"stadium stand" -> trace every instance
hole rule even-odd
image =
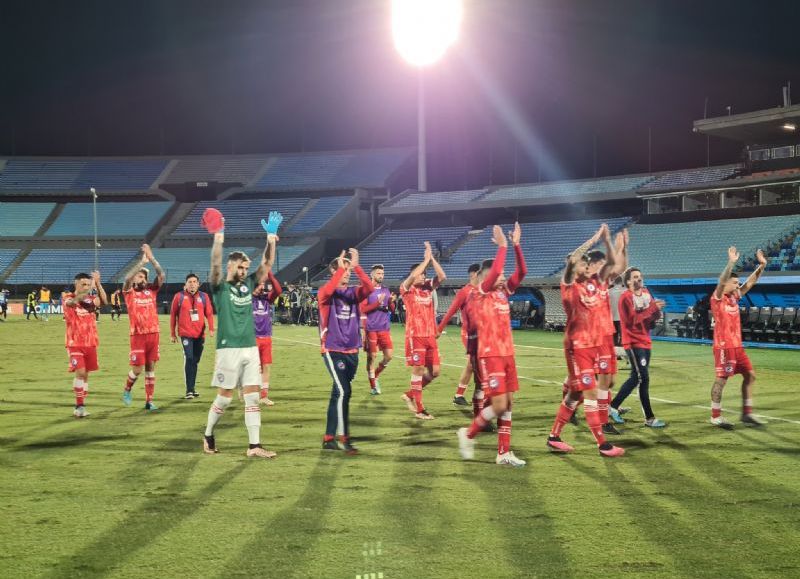
[[[594,195],[616,193],[631,191],[639,188],[653,179],[651,175],[641,176],[617,177],[605,179],[597,179],[577,181],[569,181],[501,187],[483,197],[480,201],[507,201],[532,200],[556,197],[567,197],[571,198]]]
[[[457,203],[468,203],[474,201],[486,193],[485,189],[476,190],[445,192],[417,192],[411,193],[399,199],[395,202],[388,202],[384,207],[402,208],[407,207],[424,207],[440,205],[445,205]]]
[[[541,289],[545,304],[544,324],[546,329],[555,330],[563,329],[566,322],[566,315],[561,298],[559,289],[547,288]]]
[[[41,283],[70,285],[76,273],[83,272],[89,272],[94,269],[94,251],[90,249],[34,249],[13,272],[5,282],[12,284],[37,284]],[[99,266],[104,282],[109,283],[137,254],[137,249],[104,249],[99,252]]]
[[[522,246],[528,267],[528,277],[543,277],[552,275],[563,268],[566,254],[592,236],[603,222],[607,222],[613,233],[629,223],[629,217],[604,220],[590,220],[529,223],[520,224],[522,231]],[[492,227],[486,227],[480,234],[472,238],[457,250],[444,265],[446,273],[453,278],[465,278],[467,269],[470,264],[494,256],[495,248],[492,242]],[[514,264],[513,255],[509,254],[506,264],[506,272],[513,272]],[[510,230],[514,224],[503,224],[504,231]]]
[[[423,254],[423,241],[428,241],[435,247],[438,242],[445,250],[457,240],[465,235],[470,231],[470,227],[425,228],[385,230],[360,249],[360,262],[366,271],[372,264],[381,263],[385,265],[385,276],[387,280],[403,280],[408,276],[411,265],[421,262]]]
[[[168,202],[104,202],[97,204],[97,215],[98,235],[105,237],[143,237],[158,223],[172,204]],[[93,234],[93,209],[91,203],[70,203],[65,206],[63,211],[45,233],[45,237],[71,237],[75,236],[88,237]]]
[[[72,185],[72,189],[87,189],[93,186],[99,190],[107,189],[122,190],[142,190],[150,188],[169,162],[165,159],[153,159],[133,160],[129,159],[111,160],[94,160],[88,160]]]
[[[323,197],[293,224],[288,233],[310,233],[320,229],[340,211],[341,211],[352,197],[350,196],[338,196],[334,197]]]
[[[717,182],[725,180],[735,175],[742,167],[737,164],[702,168],[683,171],[673,172],[659,176],[641,186],[642,189],[680,188],[681,187],[699,185],[704,183]]]
[[[55,207],[55,203],[13,203],[5,202],[0,204],[0,237],[24,237],[33,236],[42,225]]]
[[[204,181],[215,181],[229,183],[240,183],[247,185],[252,181],[267,162],[267,156],[241,157],[228,158],[220,157],[198,158],[184,158],[178,159],[176,164],[162,182],[169,183],[178,183]]]
[[[178,236],[191,235],[207,235],[206,231],[201,227],[200,222],[202,215],[206,208],[213,207],[221,211],[226,219],[225,232],[231,234],[263,234],[264,232],[260,222],[262,218],[266,218],[270,211],[279,211],[284,215],[284,225],[309,202],[309,198],[297,198],[249,199],[214,201],[205,201],[198,203],[172,234]]]
[[[55,192],[90,188],[121,190],[144,190],[149,188],[167,165],[168,159],[121,159],[113,160],[93,159],[81,160],[9,159],[0,177],[0,190],[37,191]]]
[[[0,276],[16,258],[20,251],[17,249],[0,249]]]
[[[743,258],[752,256],[758,248],[767,246],[769,242],[781,238],[788,232],[800,229],[800,215],[787,216],[757,217],[746,219],[728,219],[724,220],[658,224],[635,224],[630,229],[630,243],[629,260],[631,265],[641,268],[645,275],[683,275],[716,274],[724,267],[728,246],[735,245]]]

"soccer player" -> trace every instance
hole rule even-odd
[[[426,241],[424,245],[424,257],[422,262],[411,267],[410,275],[401,284],[400,293],[406,308],[405,335],[406,363],[411,369],[411,388],[401,397],[418,419],[429,420],[434,418],[425,408],[423,402],[423,389],[440,374],[440,361],[438,347],[436,340],[436,330],[433,292],[446,278],[446,274],[434,257],[430,243]],[[432,279],[426,279],[425,274],[430,264],[437,275]]]
[[[220,230],[215,232],[211,255],[210,283],[218,317],[215,369],[212,385],[217,387],[217,395],[209,411],[207,424],[204,434],[203,449],[206,454],[218,453],[213,430],[231,402],[233,390],[241,386],[245,408],[245,423],[248,434],[249,446],[245,456],[255,458],[274,458],[276,453],[262,447],[260,442],[261,412],[259,401],[261,374],[259,354],[255,334],[255,325],[253,319],[253,289],[266,279],[274,261],[276,236],[270,234],[261,261],[255,273],[247,275],[251,262],[247,255],[239,251],[230,252],[227,260],[226,273],[222,269],[222,257],[225,234]]]
[[[364,346],[367,353],[367,370],[371,396],[381,394],[378,378],[393,358],[393,346],[390,329],[390,316],[395,310],[395,297],[389,289],[382,286],[385,271],[383,264],[376,264],[371,267],[370,276],[374,289],[367,298],[360,306],[362,316],[366,316],[365,323],[365,342]],[[376,364],[378,351],[382,351],[382,360]]]
[[[51,293],[50,289],[43,285],[40,289],[39,294],[39,298],[40,312],[42,315],[41,319],[44,321],[49,321],[50,305]]]
[[[461,314],[461,337],[466,353],[466,364],[460,376],[456,392],[453,399],[455,405],[465,406],[469,404],[463,396],[475,371],[472,360],[472,356],[475,352],[471,351],[469,342],[478,338],[470,327],[467,309],[470,297],[477,289],[478,285],[477,278],[482,264],[474,263],[468,267],[468,274],[469,282],[458,291],[449,308],[439,323],[437,329],[437,338],[443,333],[449,321],[459,310]],[[482,392],[479,381],[476,381],[475,393]],[[473,397],[473,407],[477,398]]]
[[[145,410],[150,411],[159,409],[153,404],[156,377],[155,372],[156,363],[159,359],[159,343],[160,331],[157,304],[157,295],[165,279],[165,274],[148,244],[142,244],[142,258],[130,268],[124,277],[123,291],[129,316],[130,332],[130,368],[122,396],[123,403],[127,406],[132,405],[132,389],[140,374],[145,371]],[[151,262],[156,274],[155,283],[148,283],[149,271],[144,266]]]
[[[654,428],[662,428],[666,426],[665,422],[655,417],[649,400],[649,370],[652,344],[650,330],[654,322],[658,319],[665,304],[663,300],[654,299],[648,289],[644,287],[644,278],[639,268],[629,268],[624,275],[624,283],[628,289],[621,294],[619,301],[620,328],[622,343],[631,365],[631,374],[612,401],[609,408],[610,419],[619,424],[625,423],[619,410],[621,405],[634,388],[638,388],[640,401],[645,418],[645,425]]]
[[[75,406],[73,414],[76,418],[82,418],[89,415],[85,407],[85,401],[89,388],[89,373],[98,369],[97,348],[99,342],[94,311],[107,302],[107,296],[101,284],[99,272],[94,271],[91,275],[84,273],[77,274],[74,279],[74,291],[63,294],[64,313],[66,322],[66,344],[69,360],[69,372],[74,373],[73,390],[75,397]],[[93,290],[98,291],[96,296],[91,295]]]
[[[30,315],[33,314],[35,319],[39,320],[36,310],[37,303],[36,298],[36,294],[35,290],[31,290],[27,295],[26,299],[26,303],[27,311],[26,320],[30,320]]]
[[[359,351],[362,345],[361,341],[359,304],[373,292],[374,288],[371,280],[359,265],[359,252],[352,247],[346,260],[344,250],[329,266],[331,277],[318,293],[319,320],[322,358],[333,380],[332,389],[328,407],[326,430],[321,447],[325,450],[342,450],[352,455],[359,451],[351,444],[349,425],[349,403],[352,391],[351,383],[357,372]],[[361,283],[359,287],[348,287],[351,272],[355,272]]]
[[[599,307],[590,310],[590,314],[598,317],[598,325],[603,335],[603,340],[599,347],[596,369],[598,388],[598,410],[603,423],[603,429],[606,434],[621,434],[609,421],[609,403],[614,377],[617,372],[617,364],[614,340],[615,328],[611,309],[609,280],[615,279],[622,274],[627,266],[627,230],[617,234],[615,246],[609,246],[607,254],[600,250],[594,250],[587,253],[589,266],[588,273],[590,280],[598,289]]]
[[[469,428],[462,428],[458,430],[459,448],[463,459],[474,458],[474,439],[492,419],[497,418],[498,434],[498,452],[495,464],[518,467],[525,466],[526,461],[518,458],[510,448],[513,395],[519,388],[511,327],[509,298],[519,286],[527,271],[520,243],[521,231],[517,222],[507,240],[501,226],[493,226],[493,241],[499,246],[494,260],[486,260],[482,264],[478,279],[479,283],[477,294],[469,298],[476,301],[474,325],[477,329],[477,359],[480,366],[480,374],[486,385],[485,392],[490,401],[474,419]],[[515,253],[516,269],[508,281],[503,274],[508,241],[512,243]]]
[[[206,293],[199,290],[200,283],[197,275],[191,273],[186,276],[184,289],[173,296],[170,312],[170,326],[171,342],[176,343],[179,336],[184,352],[184,368],[186,393],[183,399],[193,399],[200,396],[195,387],[198,366],[204,349],[206,322],[208,322],[209,336],[214,337],[214,316],[210,298]]]
[[[589,273],[589,262],[585,252],[602,238],[610,255],[613,250],[608,226],[604,223],[591,238],[568,256],[561,283],[561,297],[567,317],[565,332],[565,352],[570,390],[561,402],[547,445],[553,452],[566,453],[574,449],[561,440],[560,436],[564,426],[569,422],[579,401],[583,396],[586,421],[592,434],[596,441],[601,455],[611,457],[624,455],[624,449],[612,445],[606,441],[603,432],[603,421],[600,416],[598,405],[598,390],[595,375],[595,365],[599,355],[600,347],[605,342],[605,332],[601,324],[601,319],[593,310],[606,305],[599,294],[601,290]]]
[[[0,314],[3,320],[7,319],[8,304],[8,300],[9,290],[3,288],[0,292]]]
[[[253,292],[253,315],[255,326],[256,340],[259,354],[261,369],[260,403],[271,407],[275,404],[269,397],[270,378],[272,359],[273,306],[282,293],[281,284],[273,274],[270,267],[267,271],[269,287],[265,287],[265,282],[260,282]]]
[[[111,305],[112,309],[111,318],[113,322],[115,315],[118,322],[121,318],[122,308],[122,293],[119,288],[112,293],[111,298]]]
[[[739,258],[739,253],[733,246],[728,249],[728,262],[710,299],[711,309],[715,322],[713,333],[713,351],[715,362],[716,378],[711,389],[711,424],[727,430],[733,429],[733,424],[723,419],[721,403],[723,390],[729,378],[735,374],[743,374],[742,397],[743,402],[741,418],[742,423],[753,426],[761,426],[766,423],[753,415],[753,387],[756,377],[751,363],[742,346],[741,325],[738,302],[757,282],[766,267],[767,261],[760,248],[755,255],[759,264],[743,285],[739,286],[739,277],[732,271]]]

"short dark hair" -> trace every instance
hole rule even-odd
[[[199,278],[196,274],[192,273],[188,273],[185,279],[185,281],[187,281],[191,278],[194,278],[198,280],[199,283]]]
[[[494,259],[486,259],[481,262],[480,268],[480,272],[482,272],[491,269],[493,265],[494,261]]]
[[[335,258],[330,262],[328,266],[331,271],[337,271],[338,269],[338,261],[339,257]],[[350,259],[344,258],[345,263],[350,263]]]
[[[384,270],[384,265],[382,264],[375,264],[371,266],[371,271],[378,270],[376,269]]]
[[[481,268],[481,264],[476,262],[477,263],[472,263],[468,268],[468,274],[475,273],[479,272]]]
[[[412,264],[409,270],[409,274],[413,273],[415,269],[416,269],[419,267],[420,263]]]
[[[633,272],[637,272],[637,271],[641,273],[641,270],[635,267],[630,267],[624,272],[623,281],[624,285],[627,286],[629,282]]]
[[[75,281],[87,279],[91,280],[92,276],[90,274],[83,272],[76,274],[74,278]]]
[[[249,257],[245,253],[241,251],[234,251],[228,254],[228,262],[235,261],[251,261]]]
[[[586,254],[586,259],[590,264],[595,263],[607,258],[604,252],[599,250],[592,250]]]

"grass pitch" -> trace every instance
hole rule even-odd
[[[424,423],[411,417],[400,397],[409,375],[399,356],[381,377],[383,396],[369,397],[362,357],[351,408],[352,434],[362,453],[355,458],[319,450],[331,382],[319,357],[315,329],[277,326],[271,395],[277,405],[263,411],[263,444],[279,454],[274,461],[245,459],[246,437],[241,403],[235,401],[217,428],[218,456],[201,454],[201,436],[213,391],[209,386],[215,348],[208,344],[199,373],[201,399],[183,401],[182,351],[168,341],[167,319],[162,320],[162,358],[157,370],[156,400],[162,411],[145,414],[142,383],[134,388],[134,406],[126,409],[120,400],[128,356],[127,318],[117,324],[104,315],[100,324],[100,371],[90,379],[89,418],[75,421],[60,317],[45,323],[16,319],[0,324],[0,526],[4,547],[0,553],[0,577],[409,577],[763,577],[800,577],[800,484],[797,476],[800,453],[800,407],[797,402],[800,353],[750,349],[757,374],[756,411],[771,421],[766,428],[722,431],[707,423],[713,363],[709,346],[655,343],[651,371],[655,413],[669,423],[665,431],[646,429],[635,398],[623,436],[613,439],[629,451],[622,459],[601,459],[585,426],[565,428],[564,438],[577,448],[571,456],[553,456],[543,446],[557,407],[564,370],[559,334],[516,332],[521,387],[514,409],[512,448],[529,463],[523,470],[495,467],[496,436],[479,437],[475,462],[460,461],[455,433],[470,417],[450,403],[463,358],[457,328],[441,339],[443,375],[425,391],[426,406],[438,419]],[[730,382],[723,401],[729,419],[739,418],[739,378]],[[402,351],[402,328],[392,330],[399,355]],[[627,376],[624,364],[617,384]]]

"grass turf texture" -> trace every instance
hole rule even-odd
[[[479,436],[475,462],[459,459],[455,431],[470,422],[467,412],[450,404],[463,358],[456,328],[440,339],[445,365],[441,377],[426,389],[425,402],[436,421],[414,420],[399,397],[408,385],[408,372],[398,357],[381,376],[382,396],[370,397],[362,358],[351,404],[352,432],[361,453],[357,458],[319,450],[331,381],[319,357],[314,329],[277,326],[271,395],[277,405],[263,411],[262,441],[279,456],[271,461],[247,459],[242,404],[235,400],[217,428],[218,456],[203,455],[201,434],[214,391],[209,387],[214,347],[208,343],[198,376],[201,399],[183,401],[182,350],[168,341],[167,319],[162,319],[162,359],[157,369],[156,402],[162,411],[147,415],[143,410],[143,383],[134,388],[134,407],[127,408],[119,401],[128,360],[127,321],[100,320],[100,371],[90,377],[89,419],[74,420],[60,316],[46,323],[16,319],[0,325],[0,529],[4,544],[0,559],[1,577],[151,577],[355,577],[370,572],[388,577],[591,577],[607,573],[627,577],[771,577],[800,575],[800,485],[797,478],[800,426],[796,389],[800,360],[796,352],[753,350],[749,352],[757,371],[756,412],[776,419],[761,431],[738,425],[731,433],[710,426],[706,408],[714,369],[709,346],[655,343],[651,370],[652,396],[678,403],[653,402],[657,415],[670,424],[665,430],[646,429],[635,397],[624,434],[613,439],[629,451],[622,459],[601,459],[585,426],[567,426],[563,437],[577,448],[571,456],[550,456],[543,445],[556,410],[564,371],[559,334],[515,332],[522,386],[515,403],[512,448],[529,463],[523,470],[495,466],[496,436]],[[723,401],[729,419],[739,421],[739,377],[729,383]],[[398,355],[402,352],[402,328],[392,329]],[[623,364],[617,384],[627,375]]]

